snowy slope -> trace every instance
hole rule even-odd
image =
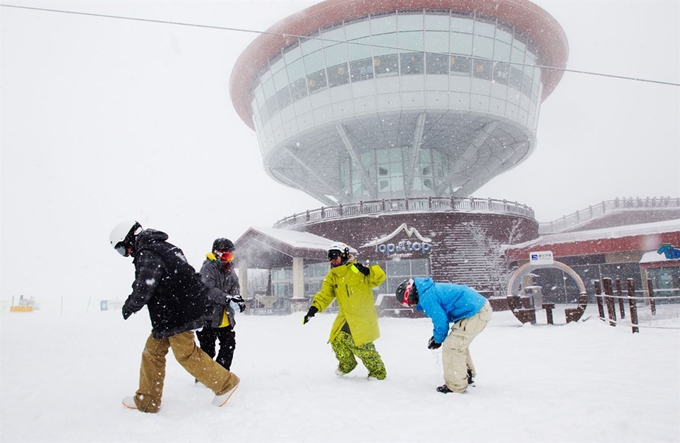
[[[150,328],[146,310],[125,322],[117,311],[61,314],[37,311],[31,314],[5,313],[0,315],[2,337],[0,442],[30,442],[301,442],[426,442],[449,441],[474,442],[671,442],[680,440],[680,329],[643,329],[640,334],[632,334],[629,328],[609,326],[592,317],[586,322],[560,326],[522,325],[508,312],[498,312],[485,332],[476,339],[471,349],[478,371],[477,386],[464,395],[442,395],[433,389],[442,383],[440,352],[425,348],[432,329],[429,319],[380,319],[382,337],[375,343],[388,368],[387,380],[368,382],[362,365],[346,378],[337,378],[333,373],[336,363],[327,339],[333,316],[320,314],[303,327],[300,314],[280,317],[238,316],[237,347],[233,369],[242,379],[242,385],[224,408],[211,407],[212,392],[196,385],[170,354],[162,410],[154,416],[123,408],[120,399],[135,392],[141,351]],[[680,326],[677,318],[655,323],[675,328]],[[590,305],[585,316],[596,313]]]

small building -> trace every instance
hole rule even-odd
[[[673,245],[669,244],[662,245],[658,250],[644,253],[640,261],[640,266],[643,281],[650,280],[655,297],[676,297],[680,296],[680,243],[674,243]],[[680,303],[680,300],[675,299],[670,302]],[[659,252],[659,250],[666,249],[665,253]],[[664,301],[657,300],[658,304]],[[673,253],[668,252],[669,247]]]
[[[572,268],[582,279],[590,296],[589,302],[594,302],[594,282],[604,278],[619,279],[625,292],[627,278],[633,278],[636,292],[644,293],[647,289],[647,278],[652,278],[656,288],[678,288],[677,268],[674,261],[659,260],[656,251],[662,244],[680,245],[680,209],[677,199],[673,199],[670,205],[646,205],[643,200],[634,205],[627,205],[620,201],[602,202],[610,209],[601,213],[588,216],[586,211],[574,217],[581,220],[569,227],[569,222],[560,226],[561,232],[545,233],[548,224],[542,224],[543,234],[531,241],[509,246],[506,250],[507,257],[519,264],[529,261],[529,253],[539,251],[551,251],[554,259]],[[543,287],[543,296],[551,303],[575,303],[578,298],[578,290],[574,281],[561,271],[553,269],[540,269],[535,271],[535,283]],[[551,223],[554,228],[561,220]]]

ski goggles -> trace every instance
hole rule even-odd
[[[331,250],[329,251],[328,252],[328,259],[329,261],[333,261],[334,260],[342,255],[342,252],[338,250]]]
[[[214,253],[216,257],[222,261],[226,261],[229,262],[234,260],[234,252],[232,251],[215,251]]]
[[[115,250],[123,256],[126,257],[128,256],[127,247],[121,242],[122,243],[118,243],[114,248]]]

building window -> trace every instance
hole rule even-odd
[[[286,86],[278,92],[277,91],[277,96],[278,106],[282,109],[286,107],[292,103],[292,100],[289,91],[288,87]]]
[[[398,54],[391,54],[390,55],[386,55],[375,57],[374,62],[374,70],[376,77],[381,77],[398,75]]]
[[[302,59],[298,59],[287,65],[288,80],[292,83],[300,79],[305,77],[305,72],[303,63]]]
[[[327,68],[328,82],[328,86],[331,87],[349,83],[349,75],[347,63],[344,63]]]
[[[424,53],[407,53],[400,55],[401,67],[401,75],[408,75],[421,74],[424,72],[423,63]]]
[[[496,63],[494,67],[493,73],[493,77],[494,81],[501,84],[506,85],[508,84],[508,79],[509,75],[510,65],[506,63]]]
[[[472,35],[453,32],[450,36],[450,50],[452,55],[472,55]]]
[[[279,109],[278,108],[277,99],[276,95],[274,95],[266,101],[266,108],[269,115],[271,116],[277,113]]]
[[[378,264],[385,270],[387,277],[386,281],[378,288],[378,293],[390,294],[394,294],[398,285],[406,279],[417,277],[430,277],[430,261],[427,257],[423,259],[410,259],[390,260],[380,261]]]
[[[330,268],[328,262],[323,262],[321,263],[315,263],[305,264],[303,272],[305,285],[304,293],[305,297],[311,298],[312,297],[321,290],[322,283]]]
[[[357,198],[371,197],[369,189],[364,186],[362,174],[351,159],[348,156],[342,164],[342,176],[343,188],[348,189],[347,183],[351,183],[351,193],[352,197]],[[375,175],[373,171],[375,170],[374,161],[374,152],[370,151],[360,154],[360,160],[369,178],[369,179]],[[345,171],[350,171],[347,173],[343,172]]]
[[[522,70],[514,66],[510,66],[509,70],[508,83],[511,87],[521,92],[522,84],[523,74]]]
[[[449,75],[449,56],[444,54],[436,53],[426,53],[426,73],[430,75]]]
[[[473,63],[473,76],[476,78],[481,78],[487,80],[491,80],[492,72],[492,61],[490,60],[475,59]]]
[[[473,55],[477,57],[486,58],[490,59],[493,57],[494,41],[492,38],[483,37],[475,35],[474,39],[473,48]]]
[[[293,295],[292,268],[278,268],[271,270],[271,294],[280,298],[291,298]]]
[[[293,102],[305,97],[308,95],[307,90],[307,82],[306,78],[302,78],[293,82],[290,86],[290,90]]]
[[[319,90],[326,88],[327,84],[326,79],[325,70],[321,70],[307,76],[307,83],[310,93],[313,93]]]
[[[404,178],[402,152],[402,148],[392,148],[376,150],[376,168],[378,179],[378,191],[384,197],[390,197],[403,196],[404,186]]]
[[[373,58],[367,58],[350,62],[350,67],[351,81],[354,82],[366,80],[373,78]]]
[[[371,33],[375,36],[381,34],[392,34],[396,36],[397,27],[396,20],[396,16],[392,14],[386,15],[372,18],[370,23],[371,29]]]
[[[469,76],[471,71],[472,62],[468,57],[460,56],[450,56],[450,64],[451,74],[464,75]]]

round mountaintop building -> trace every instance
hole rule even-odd
[[[231,98],[241,119],[256,131],[267,173],[278,182],[303,191],[329,206],[368,200],[417,197],[467,197],[493,177],[523,162],[535,148],[540,104],[560,82],[568,53],[567,38],[558,23],[541,8],[525,0],[474,1],[470,0],[395,0],[378,2],[361,0],[331,0],[319,3],[277,23],[254,40],[237,60],[230,81]]]
[[[502,200],[469,198],[483,184],[524,161],[534,151],[540,106],[560,82],[568,55],[567,39],[560,25],[544,10],[527,0],[326,0],[280,21],[256,38],[238,58],[230,78],[230,95],[240,118],[256,132],[266,171],[274,180],[313,196],[325,206],[278,221],[271,237],[253,228],[238,240],[240,267],[263,267],[271,270],[271,295],[300,299],[314,295],[328,266],[323,253],[304,247],[293,247],[279,239],[281,228],[354,245],[361,260],[377,261],[385,268],[388,278],[378,292],[391,294],[402,279],[419,275],[473,285],[480,290],[494,291],[501,276],[492,274],[488,258],[499,244],[527,241],[538,236],[538,224],[530,207]]]

